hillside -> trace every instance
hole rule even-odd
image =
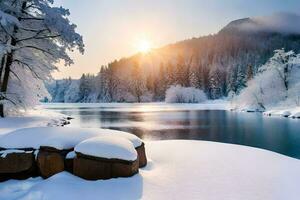
[[[286,14],[271,15],[273,16],[240,19],[231,22],[216,34],[182,41],[153,50],[147,54],[137,54],[127,58],[123,58],[110,63],[106,66],[102,66],[98,76],[92,76],[83,76],[79,82],[78,98],[72,101],[87,102],[109,102],[120,101],[133,102],[140,98],[143,101],[159,101],[164,100],[165,91],[169,86],[178,84],[187,87],[194,87],[204,90],[208,97],[212,99],[217,99],[228,95],[237,94],[245,87],[248,79],[252,78],[258,70],[273,54],[274,50],[283,48],[287,50],[294,50],[297,54],[300,50],[300,32],[299,28],[300,17],[296,15]],[[50,91],[55,101],[57,92]]]

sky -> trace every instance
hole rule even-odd
[[[99,72],[101,65],[105,65],[114,60],[133,55],[141,49],[141,44],[146,41],[150,44],[152,48],[156,48],[182,40],[205,35],[217,33],[220,29],[233,20],[248,17],[269,15],[280,12],[287,12],[300,14],[300,0],[56,0],[54,5],[66,7],[71,11],[70,20],[77,25],[77,30],[83,37],[85,45],[85,54],[81,55],[77,52],[70,54],[74,60],[74,64],[69,67],[59,64],[59,71],[53,74],[54,78],[59,79],[69,77],[78,78],[84,73],[88,73],[95,74]]]

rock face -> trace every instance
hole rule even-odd
[[[44,178],[48,178],[49,177],[65,170],[65,158],[66,154],[71,150],[58,150],[51,147],[41,147],[38,154],[37,159],[37,164],[39,168],[41,176]]]
[[[80,153],[75,153],[77,154],[77,156],[74,160],[74,164],[73,169],[74,175],[75,175],[88,180],[92,180],[107,179],[121,177],[128,177],[132,176],[137,173],[138,173],[139,166],[138,159],[134,161],[129,161],[117,159],[112,159],[100,158],[92,156],[85,155]]]
[[[0,160],[0,181],[4,181],[10,179],[28,179],[26,178],[37,176],[38,172],[37,167],[35,161],[34,151],[24,151],[16,150],[16,152],[6,153],[1,153]]]
[[[145,167],[147,164],[147,159],[145,150],[145,146],[143,142],[142,145],[138,147],[135,148],[137,152],[138,156],[139,164],[140,169],[142,167]]]

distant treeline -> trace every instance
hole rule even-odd
[[[66,79],[57,81],[48,85],[49,91],[53,98],[52,102],[134,102],[157,101],[164,101],[166,90],[173,85],[180,85],[184,87],[192,87],[203,90],[209,99],[216,99],[237,94],[246,86],[248,80],[252,78],[257,72],[260,66],[264,64],[274,53],[274,50],[284,48],[287,50],[293,50],[297,53],[300,49],[300,35],[294,35],[266,32],[243,32],[233,29],[229,29],[225,27],[218,34],[195,38],[176,43],[162,48],[153,50],[147,54],[139,54],[110,63],[106,66],[102,66],[98,75],[83,74],[79,80]]]

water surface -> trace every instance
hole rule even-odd
[[[74,117],[69,126],[76,127],[108,128],[130,132],[146,140],[186,139],[197,140],[204,140],[245,145],[249,146],[262,148],[300,159],[300,120],[275,117],[266,117],[259,113],[240,113],[223,110],[225,105],[221,104],[204,105],[194,104],[185,105],[156,103],[142,104],[112,104],[45,104],[44,107]]]

